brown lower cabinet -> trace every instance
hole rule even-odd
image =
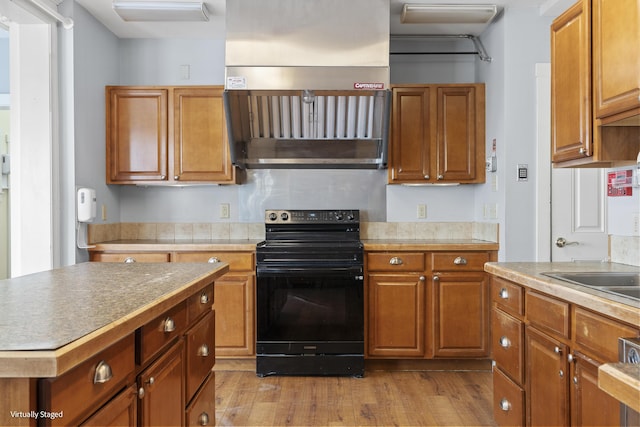
[[[492,342],[494,401],[494,417],[498,425],[563,426],[620,426],[620,405],[618,401],[600,389],[597,384],[598,366],[604,363],[617,362],[617,338],[623,336],[629,337],[640,336],[640,330],[637,325],[626,324],[582,307],[498,277],[491,277],[492,323]]]

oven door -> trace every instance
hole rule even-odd
[[[258,265],[257,272],[257,354],[315,355],[342,354],[364,354],[364,325],[363,270],[362,266],[342,267],[271,268]]]

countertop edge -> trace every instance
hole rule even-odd
[[[54,350],[12,351],[0,351],[0,378],[40,378],[57,377],[72,369],[84,361],[127,336],[171,307],[179,303],[229,271],[229,264],[221,263],[217,268],[181,286],[146,305],[113,322],[75,340],[66,345]]]
[[[635,410],[640,412],[640,365],[624,363],[608,363],[598,366],[598,387],[621,402]]]

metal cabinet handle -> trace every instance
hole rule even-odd
[[[127,257],[124,259],[124,263],[135,263],[136,261],[137,260],[133,257]]]
[[[201,357],[208,357],[209,355],[209,348],[207,344],[202,344],[204,345],[200,346],[197,352],[197,355]]]
[[[207,262],[210,263],[216,263],[220,262],[219,258],[218,258],[214,256],[212,257],[210,257]]]
[[[511,346],[511,342],[510,341],[506,336],[502,336],[499,340],[499,342],[500,346],[506,349],[510,347]]]
[[[152,385],[155,383],[155,379],[154,377],[150,377],[149,380],[146,381],[147,384]]]
[[[499,292],[499,297],[502,299],[507,299],[509,298],[509,294],[507,289],[505,288],[501,288]]]
[[[426,279],[426,277],[424,276],[420,276],[419,279],[419,281],[424,282]]]
[[[138,390],[137,394],[139,399],[143,399],[146,393],[144,386],[141,386]],[[154,377],[150,377],[147,381],[144,382],[144,384],[148,384],[150,386],[154,384],[155,383],[155,379]]]
[[[209,302],[209,298],[207,293],[205,292],[203,292],[200,297],[200,303],[203,304],[207,304]]]
[[[162,180],[166,180],[167,176],[166,178],[166,175],[161,175],[160,178]]]
[[[424,179],[429,180],[430,179],[430,175],[426,174],[428,175],[424,175]]]
[[[140,387],[138,390],[137,394],[139,399],[143,399],[145,395],[145,391],[144,387]]]
[[[179,180],[180,178],[180,176],[179,175],[175,175],[174,178],[174,180]]]
[[[98,364],[95,369],[93,381],[94,384],[105,383],[112,379],[113,374],[110,365],[106,361],[102,360]]]
[[[437,176],[437,180],[443,180],[444,178],[445,177],[441,174],[438,174]]]
[[[164,322],[164,326],[163,330],[165,333],[169,333],[175,331],[175,322],[171,317],[167,317]]]
[[[570,364],[571,363],[575,361],[575,357],[571,353],[567,355],[567,360]]]
[[[573,379],[573,383],[577,385],[579,381],[577,376],[574,376]]]
[[[205,412],[204,412],[199,415],[198,420],[199,425],[204,426],[209,425],[210,418],[208,414]]]
[[[586,155],[587,151],[584,147],[580,147],[579,150],[579,154],[581,154]]]
[[[562,351],[560,347],[556,346],[554,348],[554,353],[558,354],[562,354]]]
[[[453,262],[456,265],[467,265],[467,260],[463,257],[458,256],[458,257],[455,258]]]
[[[397,257],[392,257],[389,262],[390,265],[401,265],[403,264],[403,260],[401,258]]]
[[[564,372],[563,370],[559,370],[559,377],[562,378],[564,377]]]
[[[440,280],[439,276],[435,275],[434,275],[432,280],[435,282],[438,282]]]
[[[500,404],[499,402],[500,409],[506,412],[510,410],[511,408],[511,404],[506,398],[502,398],[504,399],[501,399]]]

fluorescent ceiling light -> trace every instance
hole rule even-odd
[[[452,4],[404,4],[401,19],[401,23],[432,24],[487,24],[496,16],[498,9],[496,5],[474,5]]]
[[[209,13],[207,7],[203,2],[191,1],[187,2],[171,1],[113,1],[112,6],[115,12],[125,21],[151,21],[160,22],[183,21],[209,21]]]

